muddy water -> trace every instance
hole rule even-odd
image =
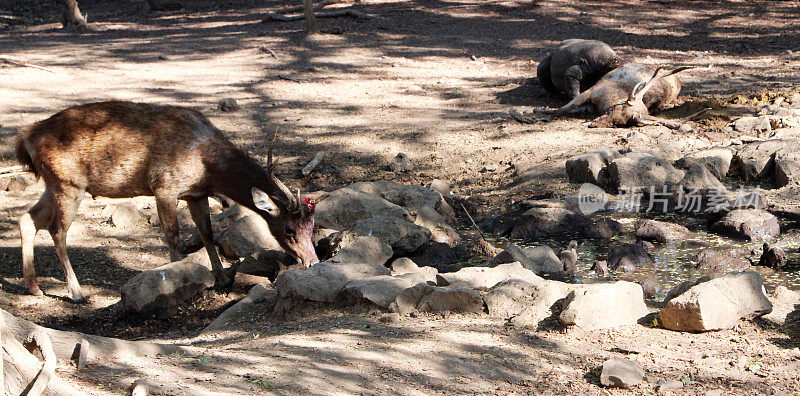
[[[751,257],[757,263],[762,251],[762,242],[743,242],[724,237],[704,231],[699,220],[683,218],[656,218],[660,220],[684,224],[694,232],[693,238],[666,244],[655,243],[655,249],[649,251],[656,262],[652,265],[638,268],[632,273],[614,272],[611,278],[599,278],[591,268],[596,260],[606,260],[609,247],[614,244],[635,242],[633,228],[637,218],[614,218],[624,225],[624,236],[608,241],[579,240],[578,252],[579,256],[578,270],[572,281],[576,283],[590,283],[602,280],[652,278],[658,286],[654,300],[661,301],[672,287],[684,281],[697,279],[705,274],[695,269],[696,263],[694,258],[697,253],[706,248],[716,248],[745,249],[754,251]],[[783,222],[782,230],[790,226],[795,229],[781,235],[777,244],[786,250],[788,263],[785,269],[764,277],[767,291],[773,291],[777,286],[782,285],[794,290],[800,290],[800,232],[796,231],[796,225]],[[568,240],[540,240],[535,243],[519,241],[511,241],[521,246],[529,246],[548,245],[557,252],[566,247]],[[509,241],[497,241],[496,245],[504,245]]]

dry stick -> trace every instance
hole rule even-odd
[[[33,68],[45,71],[53,74],[57,74],[56,72],[50,69],[43,67],[20,61],[15,60],[5,56],[0,56],[0,61],[1,61],[18,66],[25,67]]]
[[[277,77],[281,79],[298,83],[302,83],[303,81],[281,74],[277,74]]]
[[[0,178],[11,177],[28,174],[31,173],[26,171],[22,171],[20,172],[16,172],[10,173],[0,174]]]
[[[484,235],[477,225],[473,218],[472,217],[463,204],[463,203],[458,202],[468,217],[476,231],[480,234],[479,235],[484,242],[486,242]]]
[[[336,17],[349,16],[360,19],[367,19],[371,18],[369,15],[354,9],[346,9],[327,12],[321,12],[313,15],[317,18],[331,18]],[[306,18],[305,15],[300,14],[288,16],[273,13],[269,13],[263,21],[269,21],[271,20],[287,22],[302,20]]]
[[[273,12],[276,14],[284,14],[303,11],[305,7],[301,6],[294,6],[283,9]],[[321,9],[326,6],[334,4],[339,3],[339,0],[325,0],[318,3],[314,6],[314,11]]]
[[[314,158],[303,168],[301,172],[303,176],[308,176],[319,164],[323,158],[324,154],[323,150],[318,152],[317,152]]]

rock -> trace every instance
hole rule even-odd
[[[543,281],[543,279],[530,270],[525,268],[518,262],[502,264],[491,268],[485,267],[469,267],[463,268],[456,272],[443,274],[439,275],[443,278],[450,284],[455,285],[465,285],[474,289],[487,290],[499,283],[513,279],[523,280],[532,283],[537,283]]]
[[[774,129],[773,124],[773,117],[765,115],[756,117],[750,116],[742,117],[734,121],[733,126],[734,130],[748,135],[759,136],[769,133]]]
[[[450,183],[439,179],[435,179],[428,183],[425,187],[430,190],[437,192],[442,195],[446,199],[452,197],[451,187]]]
[[[409,172],[414,169],[414,165],[409,158],[407,154],[400,152],[399,151],[392,159],[390,163],[390,167],[393,172],[400,173]]]
[[[344,188],[332,192],[328,197],[317,204],[315,211],[315,222],[322,227],[340,230],[347,229],[353,226],[357,221],[379,216],[395,217],[409,221],[412,219],[406,209],[377,196],[348,188]]]
[[[124,228],[129,228],[146,224],[147,220],[146,216],[131,202],[125,202],[120,204],[116,205],[111,215],[111,222],[115,227]]]
[[[626,271],[630,271],[636,268],[654,264],[654,262],[647,250],[647,246],[640,241],[632,244],[627,244],[617,245],[610,248],[606,261],[610,270],[615,271],[620,268]]]
[[[800,154],[797,150],[799,145],[794,145],[780,150],[775,153],[774,163],[775,173],[775,181],[778,187],[782,187],[791,184],[798,184],[800,181]]]
[[[713,275],[705,275],[698,278],[694,280],[690,280],[684,281],[676,285],[669,290],[663,302],[665,304],[674,298],[684,293],[696,285],[722,275],[723,274],[715,274]]]
[[[602,239],[606,240],[611,239],[619,235],[623,232],[623,225],[617,221],[610,218],[601,218],[593,221],[589,227],[582,230],[582,234],[585,238],[592,239]]]
[[[31,174],[21,174],[23,175],[18,175],[8,178],[8,183],[6,186],[5,190],[13,192],[16,191],[25,191],[36,184],[36,177]]]
[[[431,272],[423,271],[395,276],[381,275],[352,281],[347,284],[344,289],[344,293],[347,298],[352,301],[361,301],[365,300],[383,308],[389,308],[390,304],[394,302],[399,294],[404,290],[420,283],[434,282],[436,277],[436,271]]]
[[[241,258],[261,250],[283,250],[279,243],[273,237],[265,220],[259,216],[254,214],[245,216],[237,220],[221,235],[219,244],[223,254],[227,257],[233,259]]]
[[[778,219],[770,213],[763,210],[755,209],[736,209],[728,213],[721,219],[712,225],[711,230],[718,233],[735,238],[747,240],[761,240],[773,238],[780,234],[780,227]]]
[[[181,304],[193,298],[204,290],[213,286],[215,282],[214,276],[210,270],[210,261],[206,251],[202,250],[192,254],[180,261],[173,262],[157,268],[139,273],[124,285],[121,290],[121,298],[122,306],[127,309],[143,315],[151,315],[156,314],[161,317],[169,317],[176,313],[177,307]]]
[[[410,209],[419,209],[425,207],[433,208],[444,217],[448,223],[452,223],[455,219],[455,215],[452,209],[439,193],[418,185],[406,185],[390,181],[382,180],[383,181],[365,182],[357,182],[345,188],[362,192],[382,198],[391,203]]]
[[[523,249],[513,244],[508,244],[506,249],[488,262],[487,266],[494,266],[502,263],[515,262],[520,262],[524,268],[532,271],[538,275],[546,274],[563,275],[563,264],[556,254],[550,247],[544,246],[531,247]]]
[[[711,248],[700,250],[700,252],[694,257],[697,262],[696,268],[701,272],[705,274],[723,273],[735,271],[742,271],[751,268],[751,263],[746,257],[743,251],[729,249]]]
[[[577,253],[577,241],[573,240],[569,242],[568,249],[559,252],[558,257],[562,263],[564,272],[567,274],[574,274],[577,269],[578,254]]]
[[[671,330],[699,332],[731,328],[741,319],[750,319],[771,312],[772,305],[764,293],[761,276],[753,271],[727,274],[696,285],[677,297],[671,299],[659,313],[660,321],[664,327]]]
[[[365,236],[374,236],[391,246],[393,251],[397,254],[402,255],[406,255],[414,252],[418,249],[430,239],[431,233],[428,229],[397,217],[378,216],[367,219],[359,220],[348,231]]]
[[[414,261],[409,258],[405,257],[401,257],[393,261],[389,267],[393,276],[400,275],[408,273],[412,273],[420,271],[421,269]]]
[[[401,321],[402,320],[402,316],[395,312],[391,312],[393,313],[389,313],[385,314],[378,319],[382,323],[396,323]]]
[[[510,238],[515,239],[522,239],[533,240],[545,237],[560,236],[570,235],[588,228],[591,224],[591,219],[583,215],[563,208],[551,207],[534,207],[523,213],[511,232]]]
[[[551,316],[551,309],[556,303],[564,298],[570,291],[570,285],[562,282],[541,280],[536,282],[529,282],[517,279],[513,279],[496,284],[483,298],[490,316],[509,320],[509,322],[518,327],[535,327],[544,319]]]
[[[782,326],[789,322],[795,322],[800,321],[800,291],[796,291],[790,290],[784,286],[778,286],[773,294],[769,298],[773,308],[771,312],[761,317],[761,319],[778,326]]]
[[[564,325],[575,325],[587,330],[612,328],[637,324],[638,320],[649,313],[644,301],[642,287],[636,283],[621,281],[613,283],[602,283],[587,285],[568,294],[564,304],[564,309],[558,318]]]
[[[224,98],[219,101],[217,106],[220,111],[224,112],[228,112],[239,111],[240,107],[237,102],[234,98]]]
[[[662,158],[644,153],[632,152],[622,157],[614,159],[607,167],[608,185],[610,192],[627,191],[648,191],[652,187],[659,188],[669,183],[678,183],[684,176],[684,172],[672,166],[670,162]]]
[[[734,162],[739,172],[744,179],[749,182],[770,180],[774,173],[774,153],[784,147],[785,141],[775,139],[747,144],[738,150],[734,158]]]
[[[472,313],[479,313],[483,312],[483,299],[477,292],[469,288],[461,287],[443,287],[433,286],[426,283],[421,283],[403,291],[391,305],[390,308],[394,311],[404,315],[415,311],[426,312],[449,312]]]
[[[669,381],[665,381],[661,383],[658,384],[657,389],[659,392],[663,392],[669,390],[681,389],[684,385],[682,381],[675,380],[671,380]]]
[[[645,220],[637,224],[635,233],[638,239],[650,240],[663,243],[681,241],[691,237],[691,232],[684,226],[679,224],[663,222],[654,220]]]
[[[782,248],[776,245],[772,245],[765,242],[763,246],[763,252],[759,260],[759,266],[763,266],[775,269],[779,269],[785,266],[787,262],[786,253]]]
[[[610,276],[610,270],[608,269],[607,262],[605,261],[597,260],[593,266],[592,268],[597,276],[602,277]]]
[[[285,271],[278,276],[274,284],[280,299],[289,300],[295,299],[322,302],[332,302],[337,300],[347,284],[353,281],[380,275],[389,275],[389,270],[382,266],[360,263],[343,263],[321,262],[306,269],[302,268],[292,268]]]
[[[349,232],[345,231],[333,234],[328,238],[329,248],[332,255],[327,261],[341,263],[364,263],[379,266],[383,266],[394,254],[390,246],[376,237],[370,236],[362,236]]]
[[[410,210],[411,215],[415,218],[414,223],[429,230],[431,234],[430,238],[432,241],[446,243],[450,245],[454,245],[461,241],[461,237],[457,231],[447,223],[444,217],[431,207],[422,207]]]
[[[718,179],[724,179],[729,171],[734,154],[734,150],[727,147],[715,147],[692,153],[687,155],[676,162],[677,167],[685,169],[689,169],[692,165],[699,164],[704,166]]]
[[[282,266],[292,261],[289,255],[282,251],[261,249],[243,258],[237,268],[237,272],[259,276],[267,276],[271,281],[275,279]]]
[[[246,316],[248,312],[259,309],[264,309],[259,307],[259,305],[269,301],[274,303],[277,298],[277,293],[272,287],[270,282],[266,281],[252,286],[246,296],[227,309],[202,330],[202,333],[206,334],[224,329],[234,322],[241,316]]]
[[[682,187],[686,194],[694,193],[704,196],[711,194],[715,194],[725,196],[727,193],[727,188],[719,181],[715,175],[711,172],[702,164],[692,164],[687,170],[683,178],[678,182],[678,186]]]
[[[600,381],[602,385],[608,387],[628,389],[639,385],[644,379],[645,373],[642,367],[637,363],[628,359],[618,357],[614,357],[605,361],[602,366]]]
[[[470,253],[461,246],[451,246],[445,243],[435,242],[429,242],[413,255],[409,257],[418,265],[423,267],[428,266],[436,268],[440,272],[453,272],[459,270],[461,267],[460,263],[470,258]]]
[[[602,184],[601,179],[601,171],[610,161],[630,151],[630,149],[608,149],[575,156],[567,160],[565,165],[568,178],[571,183],[583,183]]]

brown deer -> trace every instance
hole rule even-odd
[[[236,147],[202,114],[189,108],[117,101],[109,101],[71,107],[19,131],[16,152],[18,161],[44,180],[46,188],[40,199],[19,221],[22,248],[23,274],[31,294],[42,295],[37,283],[34,266],[34,238],[38,230],[47,228],[53,239],[56,252],[65,274],[68,290],[74,302],[85,301],[66,251],[66,234],[84,194],[116,198],[153,195],[172,261],[180,258],[178,251],[177,201],[185,200],[210,258],[218,288],[227,288],[233,283],[233,275],[224,271],[214,245],[208,203],[209,195],[220,194],[254,211],[265,219],[273,235],[288,254],[307,267],[319,261],[311,241],[315,200],[291,192],[274,174],[277,163],[272,160],[275,135],[269,147],[267,169],[262,168],[254,159]]]

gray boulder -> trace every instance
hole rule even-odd
[[[648,245],[640,241],[632,244],[624,244],[612,246],[609,251],[606,262],[609,269],[613,271],[620,269],[627,271],[631,271],[636,268],[654,264],[654,262],[648,251]]]
[[[749,269],[752,266],[750,260],[748,260],[746,252],[742,250],[723,248],[708,248],[700,251],[694,258],[697,263],[696,268],[701,272],[705,274],[725,273],[735,271],[741,271]]]
[[[431,232],[427,229],[410,222],[396,217],[378,216],[367,219],[358,220],[349,230],[354,233],[365,236],[374,236],[391,246],[393,251],[397,254],[404,255],[414,252],[429,240],[431,236]]]
[[[772,295],[768,296],[773,307],[771,312],[761,317],[761,319],[769,323],[779,326],[785,325],[789,322],[793,322],[800,321],[800,291],[791,290],[783,286],[778,286]]]
[[[5,185],[4,191],[6,190],[11,192],[20,191],[29,191],[35,188],[36,182],[36,178],[31,174],[23,174],[10,177]]]
[[[681,241],[691,237],[691,233],[685,226],[678,224],[665,222],[654,220],[647,220],[637,223],[635,233],[638,238],[646,240],[650,240],[663,243]]]
[[[395,276],[382,275],[351,281],[345,286],[344,293],[347,298],[351,301],[368,301],[382,308],[389,308],[391,304],[396,300],[398,295],[406,289],[420,283],[435,282],[436,274],[436,270],[431,271],[423,271]]]
[[[699,164],[705,166],[717,179],[721,179],[725,178],[730,168],[734,154],[734,150],[726,147],[714,147],[686,155],[686,156],[676,161],[676,166],[685,169],[689,169],[692,165]]]
[[[601,184],[601,171],[612,160],[630,151],[630,149],[606,149],[576,156],[567,160],[565,165],[568,178],[571,183],[584,183]]]
[[[697,332],[726,329],[733,327],[740,319],[751,319],[772,311],[772,305],[764,292],[761,276],[755,272],[740,272],[727,274],[695,285],[680,295],[670,300],[659,313],[660,321],[665,328],[672,330]]]
[[[763,210],[755,209],[737,209],[729,212],[721,219],[712,225],[711,230],[718,233],[735,238],[747,240],[763,240],[775,237],[780,234],[780,227],[778,219],[770,213]]]
[[[786,141],[775,139],[747,144],[738,150],[734,158],[734,162],[741,176],[748,182],[761,181],[770,179],[774,172],[774,153],[784,147]]]
[[[636,386],[643,382],[645,375],[643,368],[637,363],[629,359],[619,357],[615,357],[605,361],[602,366],[600,380],[602,385],[608,387],[628,389]]]
[[[500,282],[483,297],[490,316],[506,319],[512,324],[518,327],[536,327],[544,319],[552,315],[551,309],[556,303],[564,298],[570,291],[570,285],[562,282],[543,280],[532,282],[516,279]]]
[[[684,171],[677,169],[668,161],[662,158],[649,154],[637,152],[631,152],[624,156],[613,160],[607,167],[608,186],[611,193],[616,192],[622,189],[631,189],[641,191],[647,191],[652,187],[659,188],[670,183],[678,183],[684,176]]]
[[[532,283],[538,283],[544,280],[532,271],[523,267],[518,261],[513,263],[501,264],[495,267],[469,267],[463,268],[456,272],[443,274],[439,275],[443,278],[450,284],[468,286],[474,289],[487,290],[502,282],[514,279],[522,280]]]
[[[142,315],[157,315],[161,317],[168,317],[174,315],[179,305],[195,297],[204,290],[213,286],[215,281],[214,275],[210,270],[210,261],[206,251],[202,250],[188,256],[184,259],[150,270],[139,273],[121,288],[121,301],[124,308]]]
[[[294,268],[286,270],[278,276],[274,284],[280,299],[287,300],[306,300],[320,302],[332,302],[337,300],[348,283],[357,280],[380,275],[389,275],[389,270],[383,266],[360,263],[344,263],[322,262],[307,268]]]
[[[328,197],[317,204],[315,211],[315,222],[322,227],[339,230],[347,229],[353,226],[359,220],[367,219],[378,216],[398,217],[405,220],[412,220],[407,210],[380,197],[349,188],[344,188],[332,192]]]
[[[378,238],[373,236],[362,236],[347,231],[334,233],[328,237],[329,247],[332,257],[326,261],[338,263],[364,263],[378,266],[382,266],[393,256],[393,252],[390,246]]]
[[[273,237],[265,220],[256,214],[242,217],[237,220],[221,235],[219,244],[223,254],[227,257],[233,259],[241,258],[263,249],[270,250],[283,250],[279,243]]]
[[[775,173],[775,181],[779,188],[791,184],[797,184],[800,180],[800,153],[796,150],[800,148],[796,143],[795,145],[789,146],[776,152],[774,161]]]
[[[564,305],[564,309],[558,318],[564,325],[574,325],[588,330],[612,328],[637,324],[640,319],[649,313],[644,301],[643,289],[639,284],[623,281],[612,283],[602,283],[587,285],[572,291],[567,295]]]
[[[513,239],[536,239],[544,237],[559,236],[569,235],[583,230],[591,226],[592,220],[582,214],[558,207],[533,207],[522,214],[511,232],[510,237]]]
[[[237,268],[237,272],[260,276],[265,276],[272,280],[274,280],[280,270],[281,265],[290,261],[290,256],[282,251],[262,249],[247,256],[242,259]]]
[[[543,246],[531,247],[523,249],[513,244],[508,244],[506,249],[495,257],[494,262],[505,261],[505,257],[509,257],[511,261],[517,261],[525,268],[539,275],[547,274],[556,275],[563,275],[564,271],[563,264],[556,254],[554,250],[547,246]]]
[[[450,245],[456,245],[461,239],[459,232],[449,225],[447,220],[438,212],[432,208],[426,206],[410,210],[412,217],[414,217],[414,223],[429,230],[431,234],[430,239],[431,241],[446,243]]]
[[[383,181],[365,182],[357,182],[345,188],[359,191],[382,198],[394,204],[409,209],[418,209],[424,207],[429,207],[434,209],[444,217],[449,222],[456,220],[453,210],[444,199],[442,194],[419,185],[405,185],[391,181],[381,180]]]
[[[417,311],[422,312],[449,312],[472,313],[483,313],[483,300],[480,294],[470,288],[464,287],[441,287],[430,285],[426,283],[420,283],[401,292],[390,306],[393,311],[405,314]]]

